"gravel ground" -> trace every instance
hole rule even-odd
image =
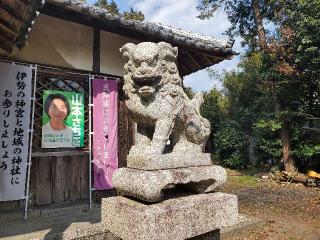
[[[320,188],[309,188],[299,184],[282,184],[276,183],[271,180],[262,180],[256,177],[241,174],[238,172],[229,170],[229,180],[222,190],[224,192],[235,194],[239,197],[239,206],[240,212],[245,214],[265,220],[265,226],[254,230],[242,233],[229,240],[320,240]]]

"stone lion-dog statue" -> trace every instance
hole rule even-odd
[[[178,49],[165,42],[154,43],[150,42],[145,42],[137,44],[127,43],[120,50],[125,61],[124,70],[124,90],[130,117],[137,123],[137,130],[136,143],[131,149],[129,155],[142,154],[160,155],[173,154],[185,154],[186,152],[201,153],[206,142],[210,134],[210,125],[208,121],[200,115],[200,108],[203,102],[203,97],[202,93],[196,93],[192,99],[187,96],[183,89],[183,83],[178,71],[177,64]]]

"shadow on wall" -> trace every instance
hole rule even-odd
[[[13,54],[14,58],[24,61],[38,63],[46,65],[51,65],[69,68],[76,68],[69,63],[61,53],[64,49],[60,50],[56,48],[53,40],[45,33],[35,28],[34,28],[31,34],[26,47],[21,50],[15,49]]]

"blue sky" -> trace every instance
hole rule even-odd
[[[175,27],[201,34],[217,38],[228,39],[228,36],[222,35],[224,33],[230,25],[230,24],[223,10],[218,10],[214,17],[208,20],[201,20],[195,17],[199,14],[196,8],[200,0],[186,0],[182,1],[166,0],[115,0],[120,9],[121,12],[127,10],[131,7],[144,13],[147,21],[154,22],[158,22]],[[196,91],[208,91],[214,86],[220,87],[222,85],[216,80],[209,79],[208,74],[206,70],[202,70],[185,77],[184,82],[185,86],[189,86]],[[235,69],[240,57],[236,56],[231,60],[226,60],[212,67],[214,69],[222,73],[225,70]],[[243,51],[240,45],[240,39],[235,39],[236,41],[233,48],[236,52],[241,52]],[[94,0],[88,0],[89,5],[90,4],[94,3]]]

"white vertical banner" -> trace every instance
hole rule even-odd
[[[6,201],[24,199],[26,196],[25,190],[27,177],[29,140],[30,117],[31,105],[32,83],[32,66],[27,66],[0,62],[0,201]]]

